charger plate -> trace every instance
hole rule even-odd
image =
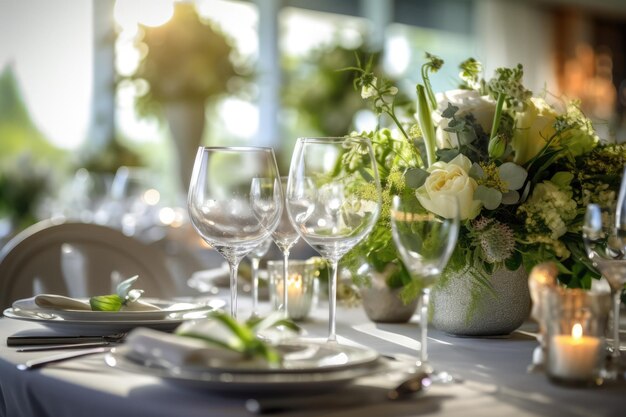
[[[318,392],[330,390],[349,383],[357,378],[383,371],[384,365],[380,362],[378,353],[369,349],[324,342],[303,340],[284,342],[276,346],[277,350],[290,352],[285,357],[283,363],[279,368],[271,369],[244,362],[239,366],[231,364],[207,367],[191,366],[179,367],[166,362],[146,359],[124,346],[114,348],[105,356],[105,361],[110,367],[133,373],[158,377],[169,383],[192,388],[234,394],[264,394],[312,391]],[[304,356],[299,358],[298,351]],[[318,353],[307,354],[306,351]]]

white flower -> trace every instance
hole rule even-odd
[[[458,146],[458,141],[455,134],[443,130],[448,127],[448,123],[450,119],[444,118],[440,115],[447,109],[449,103],[459,108],[455,116],[465,116],[471,113],[486,133],[490,132],[491,127],[495,110],[495,102],[488,96],[481,96],[477,91],[471,90],[452,90],[442,93],[436,93],[438,108],[432,112],[432,117],[436,130],[436,135],[437,147],[440,149],[450,148]]]
[[[362,98],[365,99],[372,97],[376,95],[376,91],[375,87],[377,83],[377,78],[373,77],[370,83],[368,83],[362,86],[361,95]]]
[[[476,217],[480,211],[481,206],[481,202],[473,198],[474,192],[478,186],[475,180],[469,177],[468,173],[472,165],[471,161],[464,155],[460,154],[448,163],[440,161],[428,168],[430,174],[423,185],[415,191],[417,198],[424,208],[438,215],[448,218],[452,217],[452,212],[450,208],[449,201],[449,196],[456,196],[458,200],[460,208],[460,220],[470,219]]]

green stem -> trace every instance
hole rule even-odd
[[[493,122],[491,130],[490,140],[494,140],[497,136],[503,107],[506,96],[500,92],[498,95]]]
[[[437,103],[435,95],[432,89],[432,87],[429,79],[427,67],[426,66],[422,66],[421,71],[424,84],[429,101],[432,110],[437,108]]]
[[[418,121],[423,137],[425,145],[427,157],[427,167],[432,166],[436,161],[436,144],[435,131],[431,116],[431,110],[426,95],[425,89],[423,85],[419,84],[416,86],[418,99],[418,113],[417,111]]]

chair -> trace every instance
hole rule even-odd
[[[61,223],[50,220],[44,220],[24,230],[9,241],[0,251],[0,308],[9,307],[14,300],[31,296],[40,293],[51,293],[79,297],[114,293],[115,287],[121,280],[136,275],[140,275],[136,287],[145,290],[146,297],[171,297],[176,295],[176,286],[171,277],[165,264],[165,257],[160,251],[124,234],[117,230],[102,225],[79,223]]]

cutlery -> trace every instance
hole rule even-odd
[[[24,371],[37,369],[48,364],[57,363],[84,356],[107,352],[111,349],[107,347],[96,347],[98,348],[93,348],[59,354],[38,359],[31,360],[17,365],[17,369]]]
[[[43,351],[54,350],[71,349],[92,347],[96,347],[109,346],[113,342],[103,341],[98,342],[78,343],[61,344],[51,345],[38,345],[18,348],[15,352],[28,352]]]
[[[118,342],[123,341],[127,334],[126,332],[108,335],[98,336],[28,336],[9,336],[7,339],[7,346],[11,347],[20,346],[50,345],[91,343],[100,342]]]

